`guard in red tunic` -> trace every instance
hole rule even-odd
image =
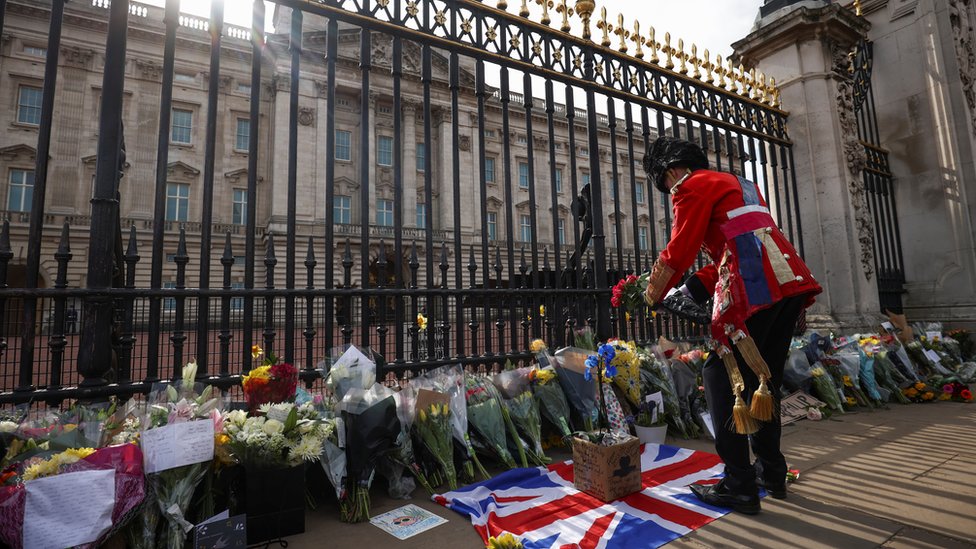
[[[774,497],[785,498],[786,461],[780,450],[779,390],[795,323],[821,290],[809,270],[775,222],[756,184],[736,175],[708,170],[708,158],[697,144],[669,137],[658,138],[643,161],[649,179],[658,189],[672,196],[674,222],[670,241],[653,266],[644,300],[656,307],[669,292],[682,292],[702,304],[713,295],[711,330],[713,352],[702,369],[707,402],[716,430],[716,448],[726,467],[726,477],[716,486],[692,485],[692,490],[704,502],[752,514],[760,512],[757,481]],[[700,249],[714,261],[687,279],[681,289],[673,289],[696,258]],[[749,438],[759,463],[755,467],[750,460]]]

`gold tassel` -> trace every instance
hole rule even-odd
[[[733,426],[736,433],[746,435],[754,433],[759,430],[759,426],[755,420],[750,414],[741,394],[744,389],[744,382],[737,363],[733,354],[729,348],[723,345],[716,350],[719,356],[722,360],[727,372],[735,399],[733,410]]]
[[[770,422],[776,415],[774,398],[768,387],[768,382],[771,378],[771,373],[768,366],[759,351],[753,339],[739,329],[731,338],[738,349],[744,360],[760,381],[759,388],[754,392],[750,408],[750,414],[755,418],[764,422]]]

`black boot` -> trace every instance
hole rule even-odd
[[[756,472],[756,485],[760,488],[765,489],[768,495],[773,498],[783,500],[787,498],[786,477],[785,472],[782,476],[782,479],[778,482],[767,479],[761,461],[757,460],[754,465]]]
[[[728,508],[745,514],[754,515],[759,513],[761,509],[760,500],[757,493],[750,494],[738,493],[732,491],[727,488],[724,479],[718,483],[713,485],[691,484],[690,488],[697,498],[705,503],[715,506]]]

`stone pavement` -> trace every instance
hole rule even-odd
[[[787,501],[764,499],[762,514],[753,517],[733,513],[667,545],[675,548],[750,547],[949,549],[976,547],[976,404],[942,403],[891,406],[888,410],[841,415],[831,421],[812,422],[805,420],[784,428],[783,447],[792,468],[801,470],[800,481],[791,485]],[[448,519],[447,523],[402,542],[368,524],[340,524],[335,503],[324,503],[307,515],[307,533],[288,539],[290,549],[319,547],[360,548],[375,547],[413,549],[476,549],[483,546],[467,519],[427,500],[418,488],[412,502]],[[407,502],[391,500],[374,488],[372,510],[376,514],[394,509]],[[669,444],[712,452],[710,441],[687,441],[669,438]]]

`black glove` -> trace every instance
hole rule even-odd
[[[673,291],[659,302],[658,307],[680,318],[704,325],[710,324],[711,320],[711,315],[709,309],[698,304],[690,297],[682,291]]]

